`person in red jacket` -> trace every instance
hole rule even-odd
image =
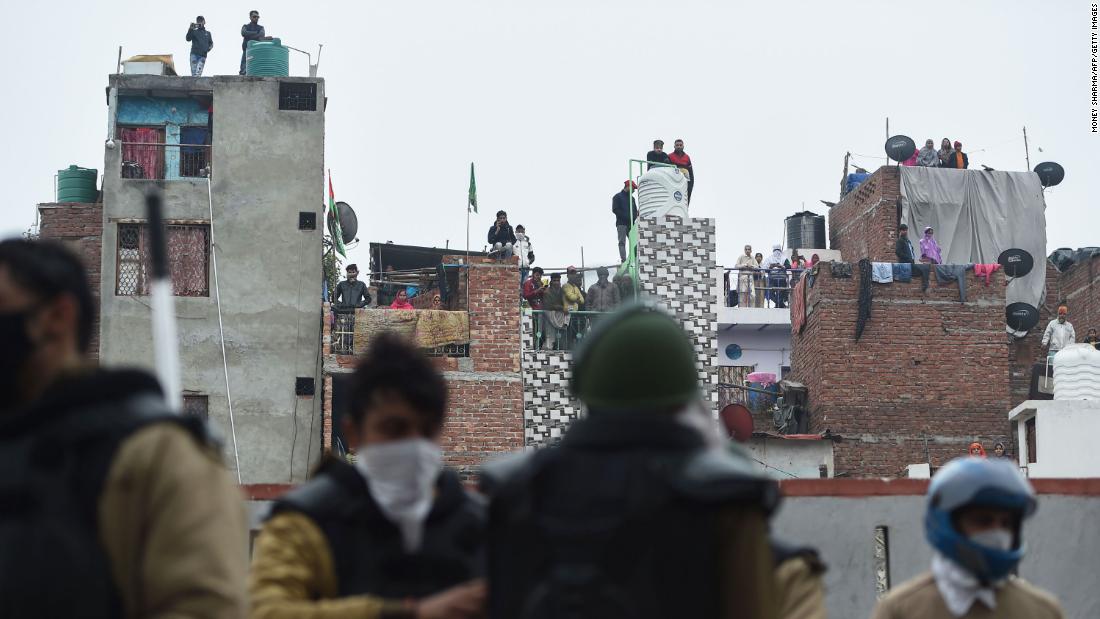
[[[684,173],[688,180],[688,198],[690,202],[695,180],[691,158],[684,150],[684,142],[681,138],[674,141],[674,152],[668,155],[669,161],[680,168],[682,173]]]

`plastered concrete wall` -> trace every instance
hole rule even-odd
[[[794,477],[812,479],[821,477],[819,467],[823,465],[827,468],[826,476],[831,478],[833,471],[833,444],[831,440],[791,439],[754,436],[744,446],[753,456],[756,465],[763,473],[778,479]]]
[[[780,539],[816,547],[829,568],[825,575],[829,617],[860,618],[869,617],[876,600],[873,534],[876,526],[887,526],[889,536],[889,560],[891,583],[895,586],[928,569],[931,551],[924,538],[922,521],[925,507],[923,495],[863,497],[813,496],[786,497],[774,521],[773,530]],[[1100,617],[1100,590],[1089,584],[1100,552],[1100,528],[1094,525],[1100,514],[1100,496],[1075,496],[1043,494],[1037,514],[1026,525],[1024,533],[1029,552],[1019,567],[1020,576],[1056,595],[1065,609],[1067,618],[1082,619]]]
[[[212,154],[213,235],[220,285],[229,381],[233,404],[241,475],[246,484],[300,481],[320,455],[321,399],[320,342],[321,306],[319,302],[321,229],[298,230],[299,211],[319,212],[323,197],[324,83],[317,79],[318,111],[312,112],[278,110],[278,79],[230,77],[165,79],[157,76],[112,77],[111,86],[161,89],[212,88],[215,112]],[[154,185],[163,185],[166,219],[209,222],[206,179],[192,179],[163,182],[120,178],[120,150],[105,149],[101,356],[104,364],[152,367],[149,298],[115,296],[117,225],[120,220],[144,220],[144,193]],[[184,391],[208,395],[211,425],[225,436],[227,464],[234,467],[225,379],[223,374],[213,273],[210,274],[210,297],[176,297]],[[295,396],[295,377],[314,377],[316,396]]]
[[[790,325],[770,326],[765,330],[742,331],[718,330],[718,366],[756,366],[756,371],[776,373],[777,378],[781,376],[781,367],[790,366],[791,342]],[[742,349],[742,355],[738,360],[730,359],[726,353],[727,347],[732,344],[738,344]]]

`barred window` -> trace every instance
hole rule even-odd
[[[175,296],[209,296],[209,224],[170,224],[166,226],[167,256]],[[148,295],[151,276],[148,230],[147,224],[118,224],[118,252],[116,282],[116,296]]]
[[[208,395],[183,395],[183,414],[186,415],[198,417],[204,420],[208,419]]]
[[[279,110],[306,111],[316,111],[316,83],[280,82],[279,105]]]

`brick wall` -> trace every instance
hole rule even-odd
[[[1047,323],[1056,316],[1056,311],[1063,293],[1061,280],[1062,276],[1050,261],[1044,260],[1036,264],[1035,268],[1046,268],[1046,296],[1039,308],[1039,322],[1025,337],[1017,340],[1010,338],[1009,351],[1011,408],[1028,399],[1033,364],[1045,362],[1045,351],[1041,345],[1041,338]]]
[[[1073,266],[1060,275],[1060,296],[1069,309],[1069,320],[1074,326],[1079,341],[1083,340],[1089,327],[1100,329],[1100,254]]]
[[[933,276],[928,292],[922,292],[919,277],[911,283],[875,284],[871,317],[859,342],[854,340],[858,293],[858,277],[834,279],[825,263],[807,297],[808,318],[802,333],[792,337],[793,379],[805,383],[809,391],[812,432],[830,431],[843,437],[835,446],[835,471],[857,477],[903,475],[906,464],[930,461],[934,467],[966,452],[968,443],[978,439],[988,446],[1012,438],[1006,414],[1010,407],[1008,342],[1004,332],[1004,276],[998,271],[989,287],[967,272],[968,302],[959,303],[957,284],[938,286]]]
[[[103,217],[102,204],[73,203],[38,204],[40,223],[40,238],[56,239],[63,242],[81,256],[84,262],[92,292],[98,307],[99,299],[101,264]],[[99,312],[96,310],[96,317],[89,354],[91,358],[98,359],[99,345]]]
[[[829,226],[830,248],[841,251],[844,258],[853,262],[866,257],[873,261],[895,261],[896,229],[899,221],[900,175],[898,169],[892,166],[882,166],[853,191],[843,197],[839,203],[830,209],[828,217]]]

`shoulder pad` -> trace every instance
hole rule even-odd
[[[312,479],[290,491],[276,501],[271,510],[268,518],[282,511],[299,511],[317,520],[352,512],[358,501],[346,491],[344,483],[335,474],[318,474]]]
[[[671,474],[668,478],[671,487],[685,495],[699,501],[734,501],[756,503],[770,513],[778,505],[779,499],[778,483],[761,474],[743,458],[735,457],[724,450],[714,449],[703,449],[682,459],[676,467],[666,467],[666,471]]]
[[[479,490],[486,495],[491,495],[508,483],[521,477],[530,469],[533,462],[535,453],[529,452],[512,452],[489,460],[482,464],[479,474]]]

